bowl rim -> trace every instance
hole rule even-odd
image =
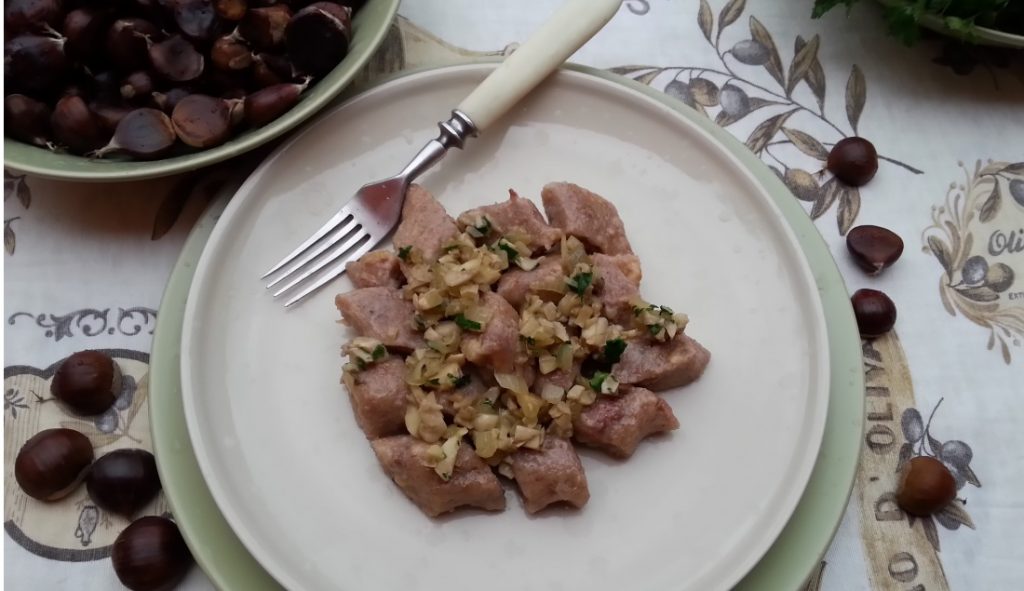
[[[304,124],[348,88],[391,31],[401,0],[369,0],[353,21],[355,30],[359,31],[369,8],[381,24],[363,33],[357,52],[352,52],[326,76],[311,87],[305,99],[270,124],[247,132],[217,147],[177,156],[149,161],[91,161],[87,167],[61,168],[61,159],[90,160],[82,156],[48,153],[43,149],[4,137],[4,168],[13,172],[49,179],[84,182],[126,182],[168,176],[192,171],[241,156],[266,144],[270,144]],[[24,157],[31,153],[23,150],[39,150],[40,157]]]
[[[975,25],[973,37],[965,39],[947,26],[939,15],[932,13],[925,13],[920,17],[919,26],[963,42],[971,44],[995,47],[1018,48],[1024,48],[1024,36],[996,29]],[[897,0],[879,0],[880,4],[887,7],[895,4]]]

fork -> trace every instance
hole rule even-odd
[[[428,142],[397,175],[362,186],[352,199],[306,240],[260,277],[265,280],[274,277],[265,287],[274,290],[273,297],[290,296],[284,305],[289,307],[302,300],[345,272],[346,265],[364,255],[383,240],[398,223],[407,189],[412,182],[442,159],[451,147],[463,148],[466,140],[484,130],[519,101],[605,25],[617,11],[621,0],[568,0],[524,43],[462,101],[447,120],[439,123],[440,135]]]

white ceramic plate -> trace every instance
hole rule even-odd
[[[557,74],[500,123],[421,180],[453,212],[504,198],[509,187],[535,199],[544,182],[570,179],[615,201],[644,269],[643,294],[691,315],[688,332],[712,350],[712,363],[699,383],[665,394],[683,425],[675,434],[645,443],[629,462],[612,461],[596,453],[582,452],[592,497],[583,511],[552,511],[533,518],[525,516],[513,491],[504,514],[464,512],[437,521],[424,517],[383,474],[357,426],[340,382],[339,346],[352,335],[338,325],[332,296],[351,287],[346,279],[287,313],[266,294],[257,278],[261,271],[324,221],[361,183],[393,173],[434,132],[433,124],[490,71],[491,64],[428,71],[380,86],[323,116],[266,161],[242,187],[221,218],[200,261],[186,309],[182,347],[183,403],[200,470],[226,519],[260,564],[290,589],[449,589],[452,585],[483,584],[492,591],[542,584],[546,589],[726,589],[738,581],[770,546],[796,505],[815,462],[827,410],[829,370],[825,324],[812,276],[787,224],[750,173],[700,126],[647,96],[613,82],[566,70]]]

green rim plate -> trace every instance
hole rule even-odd
[[[849,499],[859,455],[865,412],[860,340],[845,285],[826,244],[807,215],[774,173],[732,136],[705,117],[660,92],[614,74],[579,66],[568,66],[574,70],[621,83],[668,106],[706,130],[744,164],[768,190],[798,238],[818,286],[828,326],[831,369],[831,385],[826,429],[814,471],[798,506],[772,548],[735,588],[755,590],[796,590],[821,559],[837,529]],[[199,564],[218,587],[227,590],[277,589],[279,585],[255,562],[222,517],[200,473],[189,438],[182,407],[179,362],[184,309],[195,266],[218,218],[237,185],[223,191],[195,226],[170,277],[160,309],[150,361],[150,408],[153,440],[161,480],[176,519]]]
[[[98,160],[74,155],[57,153],[16,141],[4,137],[4,163],[6,168],[40,177],[90,182],[135,180],[158,177],[194,170],[241,155],[280,136],[301,123],[329,104],[356,76],[385,38],[397,11],[400,0],[369,0],[353,20],[354,35],[348,54],[343,62],[304,94],[302,100],[289,111],[274,121],[260,128],[245,132],[218,147],[180,156],[145,162],[136,161]]]

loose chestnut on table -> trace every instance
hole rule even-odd
[[[887,268],[893,265],[900,257],[904,248],[904,244],[901,238],[892,231],[882,227],[873,225],[861,225],[851,229],[847,234],[846,242],[848,250],[856,264],[869,275],[877,275]]]
[[[157,496],[161,487],[154,456],[150,452],[140,449],[119,449],[106,454],[95,461],[86,479],[86,488],[91,499],[102,509],[128,517],[133,516]]]
[[[51,394],[74,411],[83,415],[94,415],[102,413],[109,409],[114,403],[121,390],[122,375],[119,367],[109,355],[98,351],[87,350],[75,353],[64,360],[57,369],[52,380],[50,388]]]
[[[75,430],[63,428],[43,430],[29,439],[22,447],[16,456],[14,470],[15,479],[26,494],[39,500],[50,501],[59,499],[70,493],[80,484],[93,460],[93,451],[92,444],[86,436]]]
[[[891,330],[896,322],[897,314],[895,303],[883,292],[872,289],[861,289],[853,294],[851,301],[860,334],[863,338],[873,338],[881,336]]]
[[[828,156],[826,168],[845,184],[857,187],[863,186],[875,176],[878,168],[878,159],[876,150],[871,142],[861,137],[849,137],[841,140],[834,145]]]
[[[956,482],[949,470],[940,460],[929,456],[918,456],[909,460],[901,471],[897,493],[897,503],[906,512],[916,516],[925,517],[940,511],[956,498]]]
[[[170,589],[184,578],[193,562],[191,554],[176,524],[167,518],[155,516],[145,516],[131,523],[115,540],[112,547],[111,560],[118,579],[131,591],[154,591]]]

